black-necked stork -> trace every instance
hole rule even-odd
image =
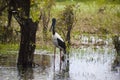
[[[66,46],[64,41],[59,34],[55,31],[56,19],[54,17],[52,20],[52,24],[50,30],[51,32],[52,30],[52,41],[55,47],[54,52],[54,62],[55,60],[56,47],[60,49],[60,70],[61,68],[62,60],[64,63],[66,51]],[[61,51],[63,51],[63,54],[61,54]],[[55,61],[54,63],[54,69],[55,67]]]

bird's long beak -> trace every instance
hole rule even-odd
[[[54,30],[55,22],[56,24],[56,19],[54,17],[52,20],[52,24],[50,30],[48,31],[50,31]]]

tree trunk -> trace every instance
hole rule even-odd
[[[36,32],[38,23],[33,22],[32,19],[26,19],[25,24],[23,25],[21,25],[21,37],[20,48],[19,52],[17,65],[19,66],[26,67],[32,67],[33,60],[34,56],[34,52],[36,45],[35,47],[36,37]]]
[[[70,47],[71,42],[70,39],[70,35],[71,31],[70,29],[67,33],[66,40],[68,43]]]
[[[8,24],[9,22],[8,26],[10,24],[11,20],[11,18],[12,14],[20,25],[21,31],[21,36],[20,47],[18,57],[17,66],[20,67],[24,67],[22,68],[28,67],[32,67],[33,60],[34,56],[35,46],[36,48],[35,44],[36,40],[35,41],[36,37],[36,32],[38,24],[37,22],[33,22],[31,18],[30,20],[30,2],[32,1],[28,0],[10,0],[9,5],[9,10],[8,21],[9,19]]]

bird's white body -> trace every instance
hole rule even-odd
[[[59,35],[56,31],[54,35],[52,35],[52,41],[54,45],[58,48],[62,49],[63,48],[58,45],[58,40],[56,39],[59,39],[64,42],[60,35]]]
[[[61,63],[66,62],[65,60],[66,58],[65,53],[66,55],[66,46],[64,41],[59,34],[55,31],[55,27],[56,19],[54,17],[52,20],[52,24],[50,30],[51,32],[52,30],[52,41],[55,47],[54,52],[54,70],[55,68],[55,59],[56,47],[60,49],[60,69],[61,71],[61,66],[63,65],[64,67],[64,64]],[[61,51],[63,51],[63,55],[61,52]]]

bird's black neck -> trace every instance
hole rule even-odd
[[[53,36],[55,33],[55,27],[54,25],[52,30]]]
[[[55,29],[56,19],[54,17],[52,20],[52,30],[53,36],[55,33]]]

